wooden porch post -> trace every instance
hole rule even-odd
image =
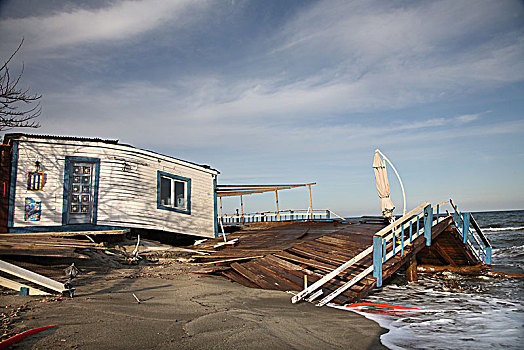
[[[243,202],[243,197],[244,196],[240,195],[241,207],[241,212],[242,224],[244,224],[244,217]]]
[[[309,191],[309,195],[310,209],[311,210],[310,217],[312,221],[313,219],[313,214],[312,199],[311,186],[309,183],[308,187]]]
[[[276,199],[276,203],[277,217],[277,221],[280,221],[279,206],[278,194],[278,190],[275,190]]]
[[[416,254],[413,254],[410,258],[408,263],[408,267],[406,271],[406,278],[408,282],[413,282],[418,280]]]
[[[223,215],[222,202],[222,197],[218,197],[220,198],[220,216],[221,220],[223,219]]]

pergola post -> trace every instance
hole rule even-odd
[[[276,202],[277,219],[277,221],[280,221],[279,206],[278,194],[278,190],[275,190]]]
[[[310,215],[311,220],[313,220],[313,214],[312,197],[311,188],[311,184],[308,184],[309,194],[310,210],[311,210]]]
[[[241,207],[241,220],[243,225],[244,223],[244,217],[243,202],[243,197],[244,196],[240,195]]]

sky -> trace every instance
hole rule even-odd
[[[524,2],[505,0],[367,1],[245,0],[221,1],[176,0],[116,1],[0,0],[0,57],[5,61],[24,37],[24,44],[9,68],[16,71],[24,64],[22,86],[42,95],[40,129],[15,129],[11,132],[107,138],[198,163],[207,164],[220,171],[218,184],[317,183],[313,188],[313,208],[331,209],[342,216],[380,215],[380,209],[372,166],[374,151],[378,148],[395,164],[406,189],[408,211],[425,201],[435,203],[453,198],[460,208],[471,211],[524,209]],[[280,209],[308,208],[308,190],[297,189],[279,192]],[[274,193],[244,197],[244,211],[274,210]],[[392,199],[398,215],[402,210],[402,195],[395,175],[388,167]],[[239,207],[238,198],[224,199],[224,210],[230,212]]]

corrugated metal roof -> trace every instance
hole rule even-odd
[[[92,142],[97,142],[116,145],[117,144],[121,146],[139,149],[131,145],[125,144],[120,144],[119,140],[115,140],[96,138],[69,136],[42,135],[37,134],[15,133],[7,133],[4,137],[4,143],[6,143],[11,139],[19,139],[23,137],[30,138],[39,139],[60,140],[69,141]],[[194,165],[202,168],[220,173],[219,171],[215,169],[208,165],[200,164],[177,158],[146,149],[141,149],[141,150],[153,153],[161,156],[168,157],[180,161]]]
[[[110,144],[118,144],[119,140],[110,140],[106,139],[106,140],[98,138],[77,137],[73,136],[66,136],[44,135],[35,134],[17,133],[9,133],[4,135],[4,140],[11,139],[17,139],[23,137],[30,138],[45,139],[49,139],[73,141],[79,141],[100,142]]]

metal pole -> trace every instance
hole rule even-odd
[[[310,215],[311,220],[313,220],[313,213],[312,200],[311,185],[308,185],[309,191],[309,199],[311,212]]]

